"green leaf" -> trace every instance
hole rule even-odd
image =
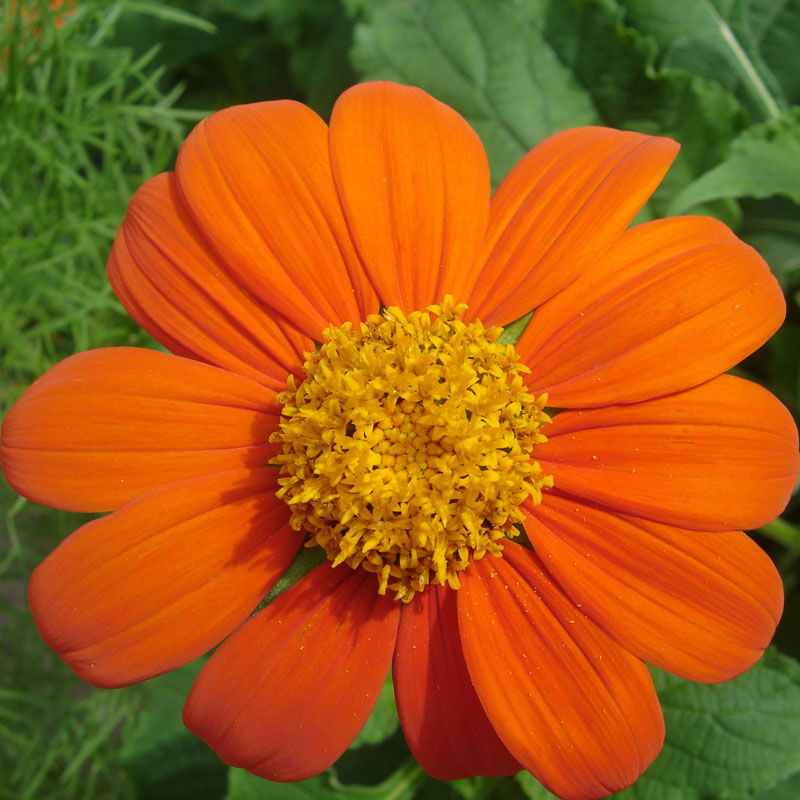
[[[231,769],[229,774],[228,787],[228,792],[225,796],[225,800],[331,800],[334,796],[331,789],[325,785],[324,778],[317,777],[295,783],[276,783],[265,780],[239,769]]]
[[[283,40],[290,52],[290,67],[294,83],[302,90],[305,101],[322,115],[328,116],[338,95],[357,80],[349,60],[349,52],[353,37],[353,24],[345,14],[340,0],[281,0],[269,16],[270,21],[277,31],[283,31]]]
[[[771,648],[753,669],[736,679],[722,685],[704,685],[692,683],[658,670],[653,671],[666,722],[666,740],[662,754],[634,786],[614,796],[624,800],[738,800],[774,785],[800,771],[800,750],[797,746],[800,736],[800,664]]]
[[[738,234],[750,244],[765,258],[785,292],[789,292],[800,286],[800,206],[783,197],[777,196],[766,200],[748,200],[742,203],[744,218]]]
[[[557,800],[556,796],[547,791],[541,783],[537,780],[528,772],[521,772],[516,775],[516,779],[523,791],[526,797],[530,800]]]
[[[412,759],[403,765],[384,781],[375,786],[344,785],[338,782],[332,774],[328,773],[303,781],[289,784],[266,781],[242,770],[230,769],[229,788],[224,800],[345,800],[411,800],[421,785],[430,779]]]
[[[420,86],[463,113],[476,129],[489,153],[494,175],[502,177],[528,149],[554,131],[573,125],[598,123],[601,119],[589,96],[545,40],[541,28],[531,16],[538,16],[543,23],[547,3],[491,3],[478,0],[408,0],[380,0],[364,4],[363,22],[356,27],[353,62],[365,78],[395,80]]]
[[[393,688],[392,678],[390,674],[381,690],[374,707],[368,719],[352,744],[351,748],[358,748],[364,745],[374,745],[384,741],[394,734],[398,729],[399,725]]]
[[[786,324],[777,331],[769,343],[770,358],[769,365],[769,375],[771,387],[786,404],[795,412],[800,411],[800,360],[797,355],[800,351],[800,324],[792,322]]]
[[[800,551],[800,527],[792,523],[785,519],[779,517],[762,526],[758,530],[759,533],[770,538],[784,546],[785,548],[796,551]],[[784,615],[789,609],[785,607]],[[783,621],[787,621],[784,616]]]
[[[143,0],[125,0],[124,11],[136,12],[168,22],[195,28],[207,33],[216,33],[216,27],[211,23],[192,13],[156,2],[147,2]]]
[[[450,781],[446,784],[456,793],[449,795],[453,800],[457,797],[466,800],[488,800],[488,798],[495,798],[505,800],[511,800],[517,796],[521,800],[524,796],[519,790],[517,786],[511,783],[511,779],[500,779],[488,777],[474,777],[472,778],[458,779]]]
[[[502,344],[516,344],[522,335],[532,316],[533,312],[529,312],[518,319],[510,323],[504,327],[502,332],[497,341]]]
[[[351,1],[348,6],[361,16],[355,33],[354,63],[365,78],[395,80],[420,86],[462,113],[476,130],[487,148],[495,184],[534,145],[557,130],[580,125],[605,124],[672,136],[683,143],[683,150],[665,186],[666,198],[724,157],[728,141],[746,125],[746,118],[740,105],[715,83],[685,74],[653,72],[654,47],[650,41],[622,24],[623,10],[604,0],[429,0],[378,0],[368,3]]]
[[[298,89],[304,101],[321,114],[328,115],[338,95],[357,80],[347,56],[353,39],[352,23],[345,13],[341,0],[214,0],[215,5],[221,10],[253,22],[268,20],[270,34],[285,47],[288,53],[290,71],[293,85]]]
[[[785,789],[797,787],[800,753],[796,744],[800,737],[800,664],[770,649],[753,669],[733,681],[719,685],[703,685],[687,681],[659,670],[651,670],[665,716],[666,738],[662,753],[633,787],[612,796],[621,800],[740,800],[774,786],[775,795],[765,792],[756,800],[794,800],[797,794],[780,794],[777,784],[788,779]],[[529,800],[550,800],[554,797],[528,773],[519,773],[516,778]]]
[[[679,214],[697,205],[721,198],[736,198],[743,197],[764,198],[776,195],[782,195],[800,203],[800,108],[795,108],[776,119],[753,126],[742,133],[732,142],[729,156],[721,163],[703,175],[684,189],[673,201],[670,208],[670,214]]]
[[[800,35],[800,0],[627,0],[618,1],[629,10],[629,22],[656,40],[663,53],[662,63],[666,68],[678,69],[716,81],[739,96],[758,120],[775,117],[791,103],[800,101],[800,81],[796,64],[797,42]]]
[[[302,547],[288,568],[281,576],[256,610],[259,610],[275,600],[281,594],[296,583],[314,568],[325,561],[326,556],[323,548],[316,547]]]
[[[748,800],[796,800],[800,795],[800,773],[797,773],[790,778],[763,792],[760,792]]]
[[[145,701],[137,728],[125,739],[121,753],[121,762],[136,789],[137,797],[143,800],[219,800],[225,796],[227,781],[227,768],[203,742],[189,733],[182,723],[182,709],[194,679],[204,662],[201,660],[144,683],[140,690]]]

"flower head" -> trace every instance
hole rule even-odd
[[[672,140],[601,128],[579,128],[551,137],[526,155],[490,198],[487,160],[476,135],[456,113],[419,90],[386,82],[356,85],[339,99],[329,127],[307,108],[288,100],[230,108],[203,121],[185,141],[174,172],[151,179],[134,196],[110,257],[109,277],[124,307],[172,354],[131,348],[90,351],[65,360],[33,384],[8,415],[2,433],[3,470],[16,490],[41,503],[78,511],[114,511],[74,532],[34,573],[29,591],[33,614],[45,640],[83,677],[100,686],[121,686],[173,669],[224,641],[202,671],[186,704],[185,723],[230,763],[277,781],[305,779],[334,763],[364,723],[391,665],[401,723],[410,747],[426,770],[440,779],[530,771],[561,798],[599,798],[633,783],[660,750],[664,725],[645,661],[699,682],[727,680],[754,664],[772,636],[782,605],[780,579],[767,557],[741,530],[763,525],[784,507],[798,470],[797,433],[787,411],[764,388],[723,373],[762,344],[783,320],[783,296],[762,259],[718,221],[697,216],[629,226],[678,151]],[[248,618],[303,545],[323,548],[325,561],[253,617]],[[534,311],[517,344],[504,341],[500,328]]]

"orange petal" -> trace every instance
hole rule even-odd
[[[754,250],[736,238],[724,225],[710,218],[684,217],[643,224],[624,233],[598,264],[538,310],[519,342],[518,351],[532,371],[531,381],[538,392],[548,392],[551,405],[563,408],[640,401],[682,390],[723,373],[763,344],[782,322],[785,311],[784,296],[766,264]]]
[[[195,682],[183,715],[186,726],[210,745],[223,761],[273,781],[297,781],[317,774],[332,764],[345,750],[368,717],[388,672],[400,614],[398,602],[378,594],[375,577],[363,570],[354,571],[345,566],[334,569],[327,563],[319,566],[241,628],[214,654]]]
[[[313,111],[294,101],[275,101],[232,107],[219,112],[200,123],[188,137],[179,154],[176,171],[179,188],[187,208],[205,238],[242,286],[310,337],[319,340],[322,330],[332,323],[358,320],[377,309],[377,301],[353,250],[333,184],[328,155],[327,126]]]
[[[108,264],[109,278],[119,299],[134,319],[156,339],[177,354],[194,358],[246,375],[279,390],[283,387],[288,373],[300,371],[304,352],[313,350],[313,342],[295,330],[237,284],[205,244],[179,200],[173,173],[163,173],[145,183],[134,196],[114,244]]]
[[[797,431],[790,414],[771,393],[753,383],[726,375],[684,392],[641,403],[559,413],[552,424],[542,429],[550,441],[537,446],[535,454],[545,473],[552,474],[556,487],[570,494],[627,513],[691,529],[721,531],[756,528],[774,518],[784,507],[794,487],[798,468]]]
[[[274,404],[274,393],[255,381],[221,369],[168,354],[136,348],[110,348],[85,352],[66,359],[33,383],[7,415],[2,428],[2,466],[7,479],[19,493],[39,503],[74,511],[107,511],[118,507],[142,492],[170,482],[243,466],[266,464],[277,446],[268,444],[270,433],[277,428],[279,410]]]
[[[479,252],[488,220],[490,183],[487,159],[478,136],[457,113],[419,89],[386,82],[356,85],[340,97],[332,113],[330,135],[332,164],[336,185],[356,246],[384,305],[397,305],[406,311],[425,307],[451,293],[459,303],[467,297],[477,277]]]
[[[532,544],[554,578],[579,607],[630,652],[659,667],[694,681],[716,682],[730,679],[754,665],[771,639],[783,607],[782,580],[767,555],[742,532],[714,533],[687,531],[633,517],[619,516],[549,493],[525,525]]]
[[[592,266],[595,259],[620,235],[657,187],[680,147],[672,140],[598,127],[570,129],[550,137],[527,154],[508,175],[493,197],[486,247],[488,258],[469,302],[474,314],[488,324],[507,324],[540,305]]]
[[[413,603],[403,607],[393,667],[393,676],[399,715],[407,743],[418,761],[428,773],[441,781],[477,776],[502,776],[516,773],[522,768],[497,737],[476,694],[465,663],[459,634],[455,591],[438,586],[430,586],[414,597]]]
[[[663,742],[663,724],[657,699],[647,668],[583,615],[548,576],[534,552],[507,541],[503,558],[488,557],[475,562],[462,574],[462,587],[458,593],[459,620],[467,664],[478,694],[496,731],[515,758],[552,792],[564,800],[592,800],[602,798],[631,784],[655,758]]]
[[[287,506],[275,497],[277,469],[263,467],[250,470],[241,469],[181,482],[147,493],[107,517],[90,522],[68,537],[33,573],[28,594],[34,618],[44,639],[82,678],[98,686],[115,687],[140,681],[185,664],[210,649],[247,617],[292,560],[302,542],[302,536],[289,527]]]

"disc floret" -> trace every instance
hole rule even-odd
[[[280,428],[272,438],[284,446],[275,460],[281,465],[278,495],[291,507],[291,525],[310,534],[308,545],[321,545],[335,566],[342,563],[376,572],[380,594],[392,589],[397,599],[408,601],[429,583],[459,588],[458,572],[466,568],[471,558],[502,554],[502,538],[517,536],[523,501],[540,502],[542,489],[553,484],[530,455],[534,445],[546,440],[538,429],[550,419],[543,411],[547,395],[533,397],[522,381],[527,368],[520,363],[513,346],[497,342],[501,330],[462,320],[466,307],[446,298],[443,303],[407,315],[393,306],[355,326],[349,323],[325,330],[323,344],[304,364],[305,379],[299,385],[290,375],[287,391],[277,396],[283,407]]]

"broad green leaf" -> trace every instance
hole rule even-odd
[[[760,792],[748,800],[796,800],[800,795],[800,771],[788,779],[778,784],[763,792]]]
[[[382,742],[398,731],[399,723],[397,714],[391,673],[387,679],[377,699],[375,706],[363,727],[352,744],[350,748],[358,748],[364,745],[373,745]]]
[[[742,133],[732,142],[730,152],[727,158],[681,191],[671,204],[670,214],[679,214],[697,205],[721,198],[737,198],[742,197],[765,198],[774,195],[783,195],[800,204],[800,108],[795,108],[775,120],[753,126]]]
[[[654,669],[653,675],[666,721],[666,737],[663,752],[633,787],[612,796],[621,800],[740,800],[773,786],[791,777],[790,786],[795,787],[800,763],[800,667],[797,662],[770,649],[753,669],[733,681],[719,685],[696,684]],[[549,800],[553,797],[529,773],[519,773],[517,780],[530,800]],[[784,794],[764,792],[757,800],[784,800]],[[796,796],[787,793],[785,800]]]
[[[137,797],[143,800],[221,800],[226,792],[227,768],[203,742],[192,735],[182,724],[182,709],[193,681],[203,663],[201,660],[147,682],[141,686],[144,703],[138,726],[124,740],[120,760],[136,789]]]
[[[800,35],[800,0],[617,0],[630,12],[629,22],[643,32],[654,37],[663,52],[663,65],[714,80],[739,96],[758,120],[775,117],[791,103],[800,101],[800,79],[797,66],[797,45]]]
[[[718,685],[695,684],[657,670],[652,671],[666,721],[666,741],[661,755],[633,787],[614,796],[626,800],[740,800],[774,785],[800,771],[800,664],[771,648],[754,668],[733,681]]]
[[[365,4],[364,22],[356,27],[355,67],[367,78],[395,80],[420,86],[460,111],[475,127],[490,154],[494,175],[502,177],[526,151],[555,130],[575,125],[600,123],[602,119],[588,93],[547,42],[541,29],[548,3],[536,1],[522,4],[476,0],[399,0],[380,0]]]
[[[742,203],[744,217],[742,226],[737,232],[765,258],[782,287],[787,293],[800,286],[800,205],[782,197],[777,196],[766,200],[761,201],[749,200]]]
[[[495,183],[535,144],[556,131],[572,126],[602,124],[672,136],[683,143],[683,151],[664,187],[668,196],[723,158],[728,141],[745,126],[746,118],[739,104],[715,83],[685,74],[653,72],[654,47],[647,39],[622,24],[623,10],[604,0],[433,0],[379,0],[367,3],[350,0],[349,8],[358,14],[353,61],[365,78],[394,80],[420,86],[462,113],[481,136],[488,153]]]

